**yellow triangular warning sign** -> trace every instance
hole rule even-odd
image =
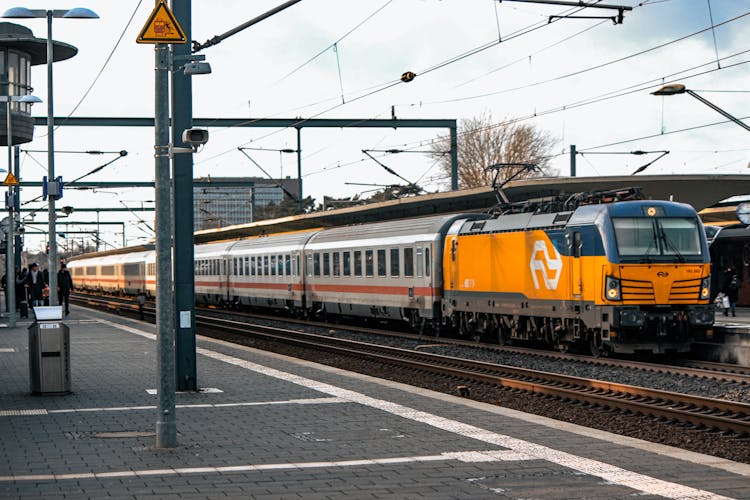
[[[3,183],[4,186],[17,186],[19,183],[17,179],[13,174],[12,172],[8,172],[8,173]]]
[[[137,43],[183,43],[187,42],[184,32],[177,22],[173,14],[164,0],[160,0],[150,15],[136,40]]]

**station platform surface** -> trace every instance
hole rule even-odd
[[[64,321],[70,326],[72,394],[31,396],[28,354],[28,319],[13,328],[0,328],[0,498],[427,498],[750,498],[750,466],[602,432],[502,408],[201,337],[198,341],[198,381],[204,392],[177,394],[177,448],[155,448],[157,385],[155,326],[77,307]]]

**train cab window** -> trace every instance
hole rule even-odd
[[[270,274],[274,277],[277,273],[277,258],[275,255],[271,256],[270,257]]]
[[[365,250],[365,272],[366,276],[374,276],[374,259],[373,250]]]
[[[320,276],[321,274],[321,257],[320,253],[315,253],[314,256],[313,260],[314,274],[316,276]]]
[[[390,269],[392,277],[398,277],[400,274],[400,250],[397,248],[391,248],[390,251]]]
[[[425,264],[425,276],[428,277],[430,276],[431,268],[430,252],[430,248],[428,247],[427,247],[424,254],[425,258],[424,260]]]
[[[351,267],[350,263],[351,259],[351,254],[349,251],[345,251],[344,253],[343,251],[343,275],[346,276],[350,276],[351,274]]]
[[[404,276],[409,277],[414,277],[414,248],[404,248]]]
[[[354,251],[354,275],[357,276],[362,276],[362,258],[361,251],[357,250],[358,251]]]
[[[386,251],[383,249],[379,249],[377,252],[377,260],[378,276],[386,276]]]
[[[340,274],[340,260],[341,253],[339,252],[334,252],[333,255],[333,275],[335,276],[339,276]]]

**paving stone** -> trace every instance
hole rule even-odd
[[[177,408],[178,448],[166,450],[155,449],[155,436],[131,437],[117,433],[155,432],[156,408],[158,397],[145,392],[157,384],[155,341],[118,329],[113,322],[153,333],[153,326],[78,309],[70,316],[73,394],[62,396],[31,396],[28,392],[28,357],[26,328],[1,330],[0,347],[14,347],[16,352],[0,354],[0,410],[77,410],[43,415],[0,416],[0,476],[38,474],[48,478],[16,482],[0,480],[0,498],[74,498],[89,497],[228,498],[558,498],[562,495],[571,498],[650,498],[646,494],[541,458],[512,461],[464,462],[454,458],[413,462],[409,457],[435,457],[445,453],[505,450],[509,448],[389,411],[395,406],[411,408],[503,436],[507,436],[652,477],[728,496],[750,498],[750,476],[616,443],[597,436],[500,414],[496,409],[343,372],[200,339],[198,345],[217,354],[198,358],[200,386],[221,388],[217,394],[177,394],[177,405],[226,405],[252,403],[257,405]],[[316,385],[306,386],[219,360],[221,354],[301,377],[360,395],[353,402],[297,404],[290,401],[333,397]],[[240,467],[232,472],[201,471],[174,473],[175,468]],[[52,474],[83,474],[81,479],[53,479]],[[370,463],[369,459],[400,458],[399,463]],[[131,471],[164,471],[133,478]],[[84,318],[102,319],[107,323],[75,323]],[[387,404],[364,404],[364,395]],[[90,477],[91,473],[116,473],[115,477]]]

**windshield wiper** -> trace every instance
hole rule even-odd
[[[649,256],[652,249],[656,250],[658,245],[656,233],[655,231],[652,231],[653,238],[646,250],[643,256],[640,260],[641,263],[651,263],[652,259]]]
[[[659,225],[659,233],[663,242],[664,242],[665,246],[670,248],[676,255],[677,261],[681,263],[687,262],[682,255],[679,250],[676,246],[667,236],[660,224]]]

